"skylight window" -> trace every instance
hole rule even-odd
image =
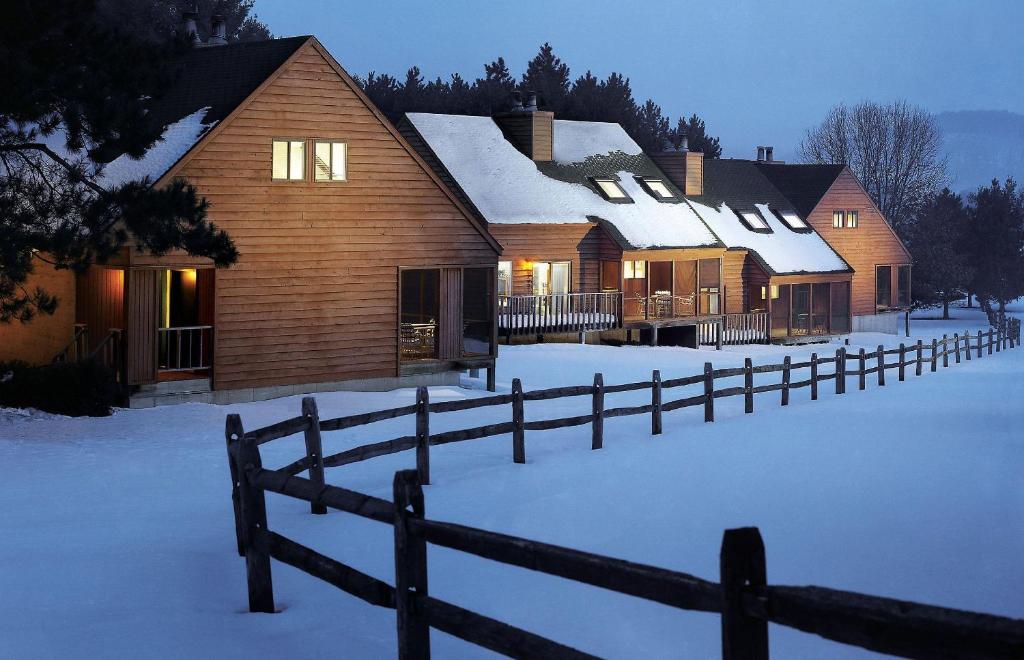
[[[595,182],[607,199],[614,200],[621,200],[628,199],[628,196],[621,186],[616,181],[603,179],[596,179]]]
[[[738,213],[743,221],[749,229],[761,232],[771,232],[769,225],[759,212],[755,211],[742,211]]]
[[[674,199],[675,195],[670,191],[662,180],[658,179],[644,179],[644,182],[654,197],[660,199]]]
[[[807,230],[809,227],[806,222],[801,219],[794,211],[787,210],[777,211],[777,212],[782,221],[791,229],[796,230]]]

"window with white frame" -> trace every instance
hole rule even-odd
[[[272,179],[277,180],[289,180],[294,181],[305,180],[306,153],[305,149],[306,145],[305,140],[273,140],[272,149]]]
[[[604,196],[610,200],[629,200],[630,198],[618,182],[610,179],[595,179],[594,182],[599,188]]]
[[[754,210],[755,211],[743,211],[739,212],[740,217],[749,228],[755,231],[770,232],[771,230],[768,224],[758,211]]]
[[[628,260],[623,262],[623,279],[644,279],[646,276],[646,262],[642,260]]]
[[[498,261],[498,296],[509,296],[512,292],[512,261]]]
[[[319,181],[345,181],[347,177],[347,144],[342,142],[316,141],[314,147],[314,180]]]
[[[647,187],[655,198],[660,199],[675,199],[675,195],[671,192],[663,181],[659,179],[649,179],[645,178],[643,180]]]
[[[797,230],[803,230],[810,229],[806,222],[799,217],[794,211],[788,210],[778,211],[778,214],[781,219],[790,229]]]

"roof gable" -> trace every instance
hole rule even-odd
[[[793,205],[803,218],[808,217],[847,166],[839,164],[783,164],[759,164],[758,169]]]

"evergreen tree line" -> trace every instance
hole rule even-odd
[[[995,180],[964,198],[946,188],[928,197],[910,222],[904,227],[903,238],[913,256],[912,295],[916,307],[943,307],[943,318],[949,318],[949,304],[973,294],[992,319],[1003,316],[1008,302],[1024,295],[1024,192],[1011,177],[1002,183]]]
[[[427,81],[418,67],[409,68],[403,80],[372,71],[364,78],[355,78],[362,88],[390,119],[397,121],[405,112],[422,112],[487,116],[511,109],[512,92],[537,93],[540,109],[554,111],[556,118],[619,123],[644,150],[659,151],[668,141],[678,146],[683,136],[687,137],[690,150],[703,152],[706,158],[719,158],[722,150],[718,138],[707,134],[705,122],[696,114],[678,117],[674,124],[664,115],[660,106],[650,99],[640,104],[634,98],[629,78],[615,71],[602,81],[589,71],[573,80],[568,65],[555,55],[551,44],[545,43],[517,81],[502,57],[483,66],[483,76],[470,82],[457,73],[445,80],[440,77]]]

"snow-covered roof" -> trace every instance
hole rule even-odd
[[[721,201],[717,207],[700,203],[692,199],[687,199],[690,205],[725,244],[732,248],[745,248],[753,252],[776,274],[846,272],[850,270],[848,265],[815,231],[793,231],[777,218],[768,204],[757,203],[753,205],[769,225],[770,233],[752,231],[745,226],[730,206]]]
[[[210,107],[200,109],[165,127],[160,139],[139,159],[134,159],[127,155],[120,156],[105,166],[97,182],[106,187],[114,187],[130,181],[135,181],[147,178],[153,183],[165,173],[217,123],[203,124],[205,117]]]
[[[522,153],[506,139],[491,117],[410,113],[407,118],[484,218],[492,224],[577,224],[596,222],[604,224],[624,247],[639,249],[708,246],[722,244],[686,203],[659,202],[643,189],[633,176],[659,172],[657,168],[618,124],[556,120],[553,129],[553,163],[537,163]],[[608,202],[587,181],[587,176],[597,173],[617,180],[633,203]]]

